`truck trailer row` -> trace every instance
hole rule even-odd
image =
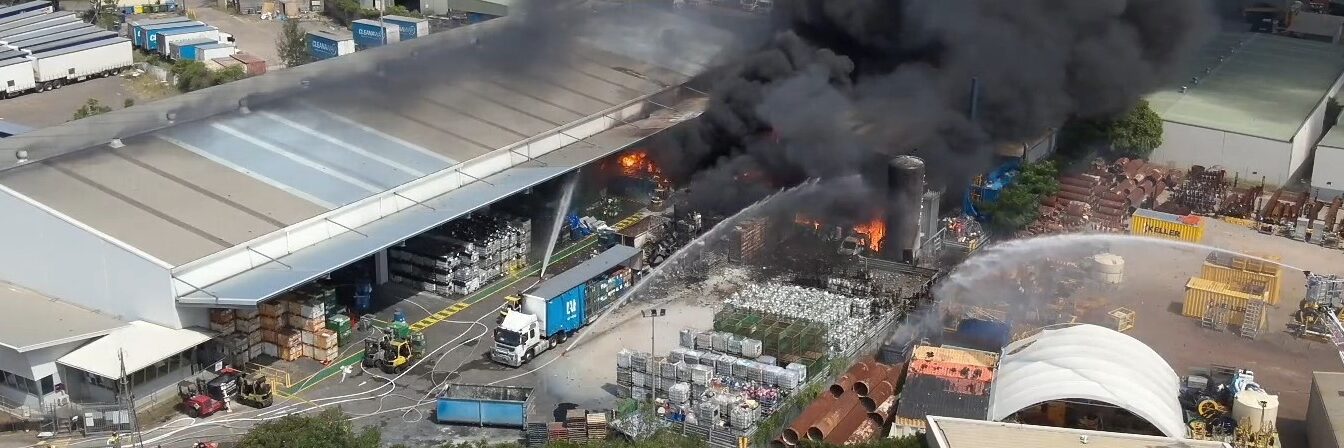
[[[324,30],[310,31],[307,35],[307,42],[310,55],[316,60],[330,59],[352,53],[356,51],[375,47],[428,35],[430,31],[428,19],[389,15],[376,19],[362,19],[352,22],[350,33],[328,31]]]
[[[100,40],[65,47],[47,48],[36,51],[21,50],[0,52],[0,82],[4,83],[4,90],[0,92],[0,98],[7,98],[29,92],[50,90],[72,83],[117,73],[133,64],[130,40],[118,37],[107,37]]]

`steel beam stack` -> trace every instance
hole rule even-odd
[[[391,280],[427,291],[445,295],[466,295],[477,291],[490,282],[522,268],[526,265],[531,239],[531,221],[492,214],[480,214],[456,220],[406,241],[403,245],[389,249]]]

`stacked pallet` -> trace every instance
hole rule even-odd
[[[235,323],[236,315],[233,309],[212,309],[209,311],[210,321],[209,326],[211,330],[216,332],[223,336],[227,336],[233,334],[236,329]]]
[[[605,441],[608,437],[608,419],[606,413],[600,412],[589,412],[586,416],[586,428],[588,437],[588,441],[592,442]]]
[[[729,247],[729,259],[733,261],[750,263],[758,260],[762,254],[766,239],[765,230],[766,219],[748,219],[734,227]]]
[[[564,423],[560,422],[550,422],[547,426],[547,430],[548,440],[553,441],[569,440],[569,435],[568,430]]]
[[[531,233],[531,220],[513,218],[500,215],[476,215],[453,221],[407,241],[402,245],[389,250],[391,277],[393,281],[438,294],[471,294],[492,281],[523,267],[530,247]]]
[[[546,423],[527,423],[525,427],[525,439],[527,448],[540,448],[545,446],[549,440]]]
[[[263,340],[260,344],[262,353],[279,359],[279,332],[286,328],[287,308],[283,301],[271,301],[262,303],[259,309],[259,323]]]
[[[564,424],[568,434],[568,441],[574,443],[585,443],[588,439],[586,411],[579,409],[571,409],[566,412],[566,418]]]
[[[287,328],[277,332],[277,339],[275,343],[278,347],[278,352],[276,357],[285,361],[294,361],[303,356],[303,349],[302,336],[301,332],[292,328]]]

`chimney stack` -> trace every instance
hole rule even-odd
[[[904,155],[893,158],[888,164],[887,201],[886,211],[887,241],[883,248],[883,258],[888,260],[913,264],[919,249],[919,234],[921,210],[921,202],[925,189],[925,166],[923,160],[913,156]]]

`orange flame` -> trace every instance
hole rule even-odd
[[[885,236],[886,224],[884,220],[880,218],[876,218],[866,223],[859,224],[854,227],[854,231],[868,236],[868,248],[875,252],[880,251]]]
[[[812,227],[814,231],[820,230],[821,226],[820,222],[809,218],[801,214],[797,214],[795,217],[795,223],[803,226]]]
[[[640,150],[636,150],[620,156],[618,160],[624,174],[632,176],[642,174],[660,174],[660,170],[653,163],[649,158],[647,152]]]

